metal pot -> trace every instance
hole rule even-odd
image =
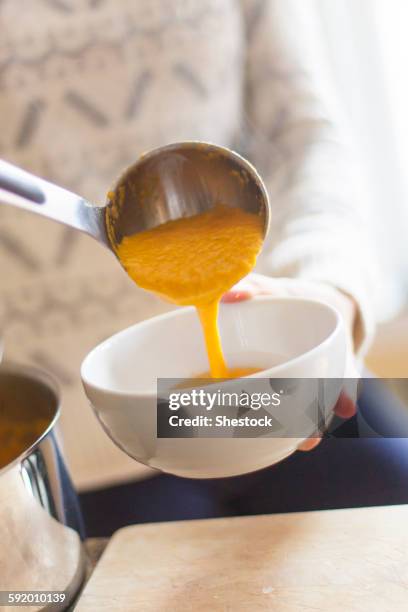
[[[60,412],[60,402],[57,386],[49,376],[37,369],[4,363],[0,367],[0,416],[20,419],[24,423],[40,419],[44,426],[39,436],[30,447],[0,470],[0,611],[8,595],[1,591],[62,591],[66,594],[63,602],[37,603],[30,610],[65,610],[79,590],[84,579],[86,563],[81,538],[83,529],[77,498],[63,459],[58,441],[57,424]]]

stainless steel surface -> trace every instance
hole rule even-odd
[[[204,142],[182,142],[168,145],[154,150],[144,155],[132,166],[125,171],[115,184],[107,203],[108,232],[113,245],[119,244],[124,236],[155,227],[167,221],[194,215],[207,210],[218,203],[241,208],[249,212],[262,215],[264,219],[264,235],[268,231],[270,215],[269,202],[265,185],[254,167],[240,155],[227,148]]]
[[[0,159],[0,202],[13,205],[50,218],[86,233],[114,250],[124,236],[157,226],[167,221],[200,213],[219,203],[258,214],[264,218],[264,235],[268,230],[270,215],[268,197],[263,181],[250,163],[232,150],[205,142],[181,142],[154,149],[140,158],[122,174],[109,193],[105,206],[95,206],[79,196],[49,182],[28,173]]]
[[[93,205],[80,196],[31,174],[7,162],[0,160],[0,203],[8,204],[44,216],[90,235],[105,245],[110,248],[105,229],[104,207]]]
[[[59,415],[59,396],[55,384],[41,371],[12,364],[1,364],[0,369],[0,410],[3,415],[12,414],[14,418],[28,419],[43,418],[49,423],[42,436],[24,453],[0,470],[0,591],[21,590],[48,590],[66,591],[67,598],[64,604],[52,604],[47,610],[65,610],[77,593],[85,576],[85,557],[80,535],[82,528],[80,514],[76,496],[59,447],[57,432],[57,423]],[[44,609],[40,606],[29,608],[34,611]]]

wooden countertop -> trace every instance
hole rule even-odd
[[[178,522],[132,526],[118,531],[111,540],[101,558],[75,609],[79,612],[100,612],[116,610],[123,612],[234,612],[238,611],[253,612],[263,611],[283,612],[316,611],[345,612],[395,612],[408,610],[408,506],[383,507]]]

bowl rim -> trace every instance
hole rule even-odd
[[[327,345],[333,341],[334,337],[345,331],[344,323],[338,310],[333,306],[318,300],[293,296],[278,297],[272,296],[258,296],[250,300],[229,304],[222,304],[223,308],[228,308],[265,302],[282,303],[301,303],[316,306],[330,313],[334,318],[334,326],[330,333],[318,344],[312,348],[282,363],[244,378],[271,378],[276,377],[289,366],[297,365],[308,358],[314,353],[323,351]],[[108,388],[94,384],[86,374],[86,370],[96,354],[103,350],[113,341],[117,342],[122,337],[134,330],[153,325],[161,321],[185,315],[186,312],[194,310],[193,305],[179,308],[139,322],[114,334],[100,343],[89,352],[82,362],[80,369],[81,380],[86,392],[86,388],[91,388],[103,393],[121,397],[151,398],[157,396],[157,388],[150,390],[133,391]]]

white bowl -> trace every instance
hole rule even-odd
[[[116,444],[136,460],[163,471],[187,477],[206,478],[232,476],[260,469],[277,462],[294,452],[305,437],[215,438],[156,438],[157,402],[157,378],[189,378],[209,369],[201,330],[196,312],[193,308],[183,308],[137,324],[111,337],[91,351],[82,363],[81,374],[85,391],[104,429]],[[233,304],[221,304],[219,322],[224,352],[229,366],[260,367],[263,371],[252,378],[329,378],[342,379],[345,371],[346,341],[344,325],[337,311],[324,303],[298,298],[277,298],[264,297]],[[329,408],[332,409],[338,397],[333,397]]]

